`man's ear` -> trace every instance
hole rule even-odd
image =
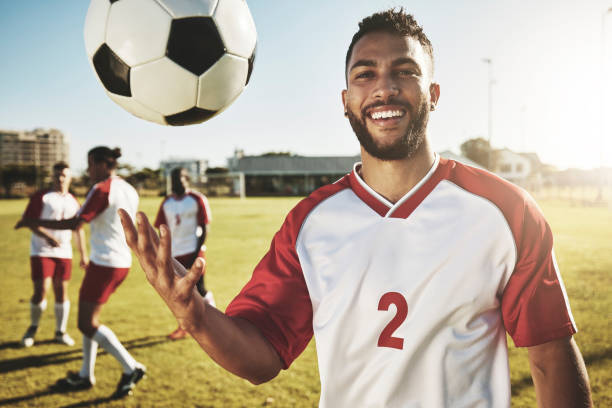
[[[342,90],[341,95],[341,97],[343,105],[344,116],[347,117],[348,115],[347,107],[346,104],[346,100],[347,90]]]
[[[432,111],[438,104],[438,103],[440,95],[440,86],[438,83],[432,82],[430,85],[429,89],[430,95],[430,100],[432,108]]]

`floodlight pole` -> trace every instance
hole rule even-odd
[[[489,150],[487,162],[489,170],[493,171],[492,148],[491,142],[492,138],[492,89],[494,82],[492,75],[492,59],[488,58],[483,58],[482,61],[488,65],[488,135],[487,135],[489,146]]]
[[[606,18],[609,13],[612,13],[612,6],[602,13],[601,32],[601,75],[600,94],[601,92],[600,101],[600,160],[599,183],[598,194],[596,200],[599,201],[603,201],[604,168],[604,150],[605,128],[605,94],[606,90],[605,63],[606,59],[605,58],[606,53],[605,50],[605,28]]]

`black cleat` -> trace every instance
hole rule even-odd
[[[136,384],[145,376],[146,370],[145,366],[138,366],[132,373],[128,374],[123,374],[117,386],[116,390],[111,397],[116,399],[126,397],[124,396],[132,395],[132,391]]]
[[[93,384],[88,377],[82,377],[76,372],[69,372],[66,378],[59,379],[56,383],[52,388],[59,391],[75,391],[89,389],[93,387]]]
[[[35,342],[34,338],[37,331],[38,326],[29,326],[22,338],[20,343],[21,345],[22,346],[27,348],[32,346]]]

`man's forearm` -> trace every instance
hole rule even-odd
[[[275,350],[256,327],[246,320],[230,317],[218,310],[207,305],[203,308],[199,308],[202,312],[195,312],[187,319],[180,319],[179,323],[190,333],[208,355],[220,365],[234,374],[246,379],[254,384],[259,384],[270,380],[276,376],[282,367],[281,361]],[[203,303],[201,296],[196,296],[197,301]]]
[[[87,263],[88,259],[86,244],[85,234],[84,230],[82,226],[79,226],[75,231],[75,233],[77,241],[77,246],[80,254],[81,260]]]
[[[552,407],[557,408],[568,407],[593,407],[592,403],[588,376],[582,355],[572,337],[547,343],[529,348],[529,357],[532,376],[536,391],[538,406],[542,408]]]
[[[39,226],[34,226],[29,228],[32,232],[33,233],[42,238],[45,239],[49,240],[50,239],[54,239],[45,229]]]
[[[29,224],[33,226],[38,226],[51,229],[66,230],[75,230],[82,223],[81,219],[77,217],[74,217],[69,219],[55,220],[42,219],[28,220]]]

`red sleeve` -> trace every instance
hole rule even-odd
[[[523,347],[538,345],[556,339],[573,335],[577,332],[571,313],[564,286],[555,261],[553,250],[553,238],[551,230],[536,205],[531,201],[526,201],[520,228],[516,219],[515,223],[517,248],[517,264],[504,290],[502,298],[502,313],[505,326],[516,346]]]
[[[191,192],[188,194],[193,197],[196,201],[198,205],[197,221],[198,225],[208,225],[212,219],[209,204],[208,206],[208,201],[204,195],[199,193]]]
[[[94,219],[99,214],[103,212],[109,206],[109,198],[111,178],[110,178],[97,184],[90,190],[86,197],[85,202],[77,214],[78,217],[88,222]]]
[[[508,182],[483,170],[472,168],[453,161],[440,159],[442,164],[449,167],[449,179],[471,192],[490,201],[500,209],[510,227],[516,247],[516,264],[501,297],[501,309],[504,325],[516,346],[523,347],[533,346],[574,334],[576,330],[562,280],[557,267],[553,251],[553,238],[551,230],[533,199],[523,190]]]
[[[43,196],[46,194],[47,190],[39,191],[35,193],[31,196],[23,215],[24,217],[33,218],[40,218],[42,213],[43,205]]]
[[[160,206],[157,213],[154,224],[155,227],[158,228],[163,224],[163,225],[167,225],[167,221],[164,210],[163,211],[163,206],[167,199],[164,199],[160,205]]]
[[[226,315],[244,318],[254,324],[277,351],[286,370],[301,353],[313,336],[312,320],[313,316],[312,305],[295,246],[298,234],[304,219],[312,209],[325,198],[344,188],[348,185],[345,179],[341,182],[321,188],[300,203],[290,212],[281,228],[274,237],[270,249],[254,270],[252,278],[226,309]]]

